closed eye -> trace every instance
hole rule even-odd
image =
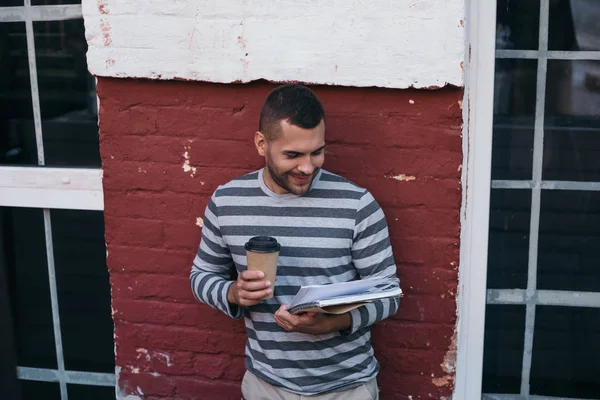
[[[319,155],[325,152],[325,146],[324,146],[320,148],[311,153],[313,155]]]

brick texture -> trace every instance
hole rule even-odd
[[[164,82],[99,78],[101,150],[104,174],[106,237],[112,288],[119,390],[123,397],[129,394],[150,399],[239,399],[243,372],[245,332],[242,321],[234,321],[193,299],[188,283],[189,269],[200,239],[201,218],[208,199],[219,184],[263,166],[251,142],[264,96],[275,86],[262,82],[243,85],[226,85],[184,82]],[[380,202],[387,216],[404,295],[397,315],[374,326],[373,340],[382,369],[379,377],[382,399],[439,399],[451,396],[455,342],[457,271],[459,253],[460,165],[462,161],[460,89],[449,88],[432,91],[323,87],[313,87],[321,98],[328,114],[327,130],[328,152],[325,167],[368,188]]]

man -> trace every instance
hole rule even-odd
[[[254,140],[257,151],[266,161],[265,168],[241,177],[219,187],[213,195],[206,209],[201,243],[191,271],[191,287],[196,298],[236,319],[244,317],[248,336],[246,347],[246,372],[242,384],[244,399],[300,399],[309,396],[319,399],[378,399],[378,391],[375,378],[379,369],[370,341],[370,325],[394,314],[398,306],[399,298],[380,300],[340,315],[310,313],[291,315],[286,307],[302,285],[336,283],[371,277],[387,277],[393,284],[399,284],[383,212],[368,191],[339,176],[321,169],[325,159],[325,113],[317,96],[308,88],[297,85],[284,85],[272,91],[264,103]],[[265,281],[262,271],[247,271],[244,245],[251,236],[272,235],[281,245],[276,282]],[[237,281],[229,280],[234,266],[238,274]],[[273,291],[275,297],[263,301]]]

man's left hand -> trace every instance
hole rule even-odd
[[[282,305],[276,312],[274,316],[278,325],[287,331],[294,332],[298,332],[318,335],[329,333],[349,328],[351,325],[351,317],[348,313],[337,315],[332,315],[320,313],[310,312],[303,313],[298,315],[294,315],[288,312],[288,305]]]

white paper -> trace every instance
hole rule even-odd
[[[292,301],[289,305],[290,309],[298,305],[316,303],[317,301],[354,295],[369,293],[373,291],[379,291],[382,289],[377,289],[373,290],[376,286],[381,285],[389,286],[389,282],[388,278],[376,278],[372,279],[365,279],[347,282],[324,285],[320,285],[302,286]]]

